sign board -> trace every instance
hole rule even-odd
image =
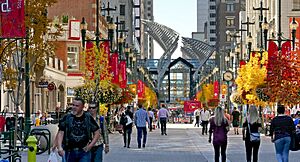
[[[69,39],[74,40],[79,40],[80,38],[80,30],[81,32],[80,27],[80,21],[78,20],[70,20],[69,29]]]
[[[48,81],[41,81],[39,82],[37,87],[40,88],[48,88]]]
[[[55,89],[55,85],[53,82],[49,84],[48,85],[47,87],[49,91],[51,91]]]

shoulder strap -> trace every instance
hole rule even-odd
[[[91,137],[91,128],[90,130],[91,126],[89,123],[90,123],[90,119],[91,115],[88,113],[84,112],[85,117],[84,121],[85,119],[85,123],[87,126],[88,138],[90,141]]]
[[[73,122],[73,118],[71,114],[67,114],[66,119],[66,131],[64,133],[66,144],[68,147],[69,138],[69,134],[70,134],[69,130],[71,129],[71,123]]]

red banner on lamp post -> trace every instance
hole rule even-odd
[[[219,85],[218,81],[215,81],[214,84],[214,97],[215,99],[219,97]]]
[[[22,38],[26,37],[25,22],[24,2],[24,0],[0,0],[1,8],[0,6],[1,12],[0,10],[1,16],[1,37],[4,38]]]
[[[144,91],[145,87],[144,89],[144,83],[140,80],[138,80],[138,85],[137,86],[138,90],[137,88],[138,92],[138,98],[143,98],[144,96]]]
[[[118,61],[118,53],[116,52],[114,53],[113,53],[110,59],[110,65],[111,69],[110,69],[113,76],[112,82],[116,84],[119,84],[119,76]]]
[[[109,41],[105,41],[101,43],[100,46],[100,50],[99,54],[100,52],[100,57],[104,58],[105,59],[101,60],[100,65],[102,65],[102,67],[108,68],[104,70],[106,71],[104,74],[103,72],[101,72],[100,77],[101,80],[103,80],[109,77],[109,75],[110,74],[106,73],[107,72],[111,71],[110,70],[109,57],[110,57],[109,50]]]
[[[93,51],[94,46],[93,42],[89,41],[87,41],[86,46],[86,56],[85,60],[86,68],[86,72],[88,76],[88,77],[90,80],[94,79],[94,75],[95,63],[95,56],[94,49]]]
[[[121,60],[119,65],[120,71],[119,70],[120,80],[120,88],[126,88],[127,84],[126,68],[126,62],[125,60]]]

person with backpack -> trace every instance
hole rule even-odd
[[[65,162],[91,162],[91,150],[98,140],[100,136],[99,126],[92,116],[88,112],[84,112],[83,110],[85,102],[82,98],[76,97],[73,101],[72,113],[65,115],[60,121],[58,126],[59,130],[56,139],[57,144],[56,146],[58,150],[58,154],[64,158]]]
[[[120,124],[122,124],[123,128],[123,135],[124,147],[130,148],[131,137],[133,122],[133,113],[131,111],[131,106],[127,106],[127,109],[122,113],[121,117]]]
[[[262,127],[261,120],[259,117],[258,112],[256,107],[252,105],[252,106],[249,107],[248,114],[244,123],[243,124],[242,135],[243,133],[243,140],[245,141],[246,153],[246,158],[247,162],[251,162],[251,156],[253,155],[252,161],[254,162],[258,162],[258,153],[260,145],[260,138],[259,129]]]
[[[91,151],[91,162],[102,162],[103,160],[103,149],[106,154],[109,152],[109,141],[108,132],[106,128],[106,124],[103,116],[101,116],[97,115],[97,109],[99,108],[99,104],[94,102],[90,102],[89,105],[88,110],[97,123],[100,128],[100,138],[92,148]],[[104,146],[105,144],[105,148]]]

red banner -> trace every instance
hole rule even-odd
[[[290,59],[291,55],[291,42],[289,41],[287,41],[283,43],[282,46],[282,50],[281,48],[282,52],[282,57],[286,58],[289,57]]]
[[[103,71],[100,75],[100,79],[103,80],[109,77],[108,74],[109,76],[108,72],[110,72],[109,55],[110,57],[109,52],[109,41],[105,41],[101,43],[100,46],[100,57],[104,58],[105,59],[101,60],[100,65],[101,63],[102,67],[108,68],[107,74],[106,71],[104,74]]]
[[[22,38],[26,37],[25,22],[24,4],[24,0],[0,0],[1,8],[0,6],[1,12],[1,37],[4,38]]]
[[[113,76],[112,82],[116,84],[119,84],[119,76],[118,61],[118,53],[116,52],[114,53],[113,53],[110,59],[110,65],[111,69],[110,69]]]
[[[86,46],[86,59],[85,57],[86,71],[87,75],[90,80],[94,79],[94,75],[95,63],[95,56],[94,49],[93,51],[94,46],[93,42],[89,41],[87,41]]]
[[[138,85],[137,86],[138,90],[137,88],[138,92],[138,98],[143,98],[144,97],[144,93],[145,89],[144,84],[141,80],[138,80]]]
[[[218,81],[215,81],[214,84],[214,97],[215,99],[219,97],[219,85]]]
[[[184,101],[184,112],[188,113],[192,113],[193,112],[197,109],[202,107],[201,104],[201,102],[199,101],[194,101],[190,100],[192,101]]]
[[[120,71],[119,72],[120,78],[119,76],[120,80],[120,88],[126,88],[127,84],[126,68],[126,62],[127,61],[124,60],[120,61],[119,68]]]
[[[244,60],[240,60],[240,68],[244,65],[246,65],[246,61]]]

